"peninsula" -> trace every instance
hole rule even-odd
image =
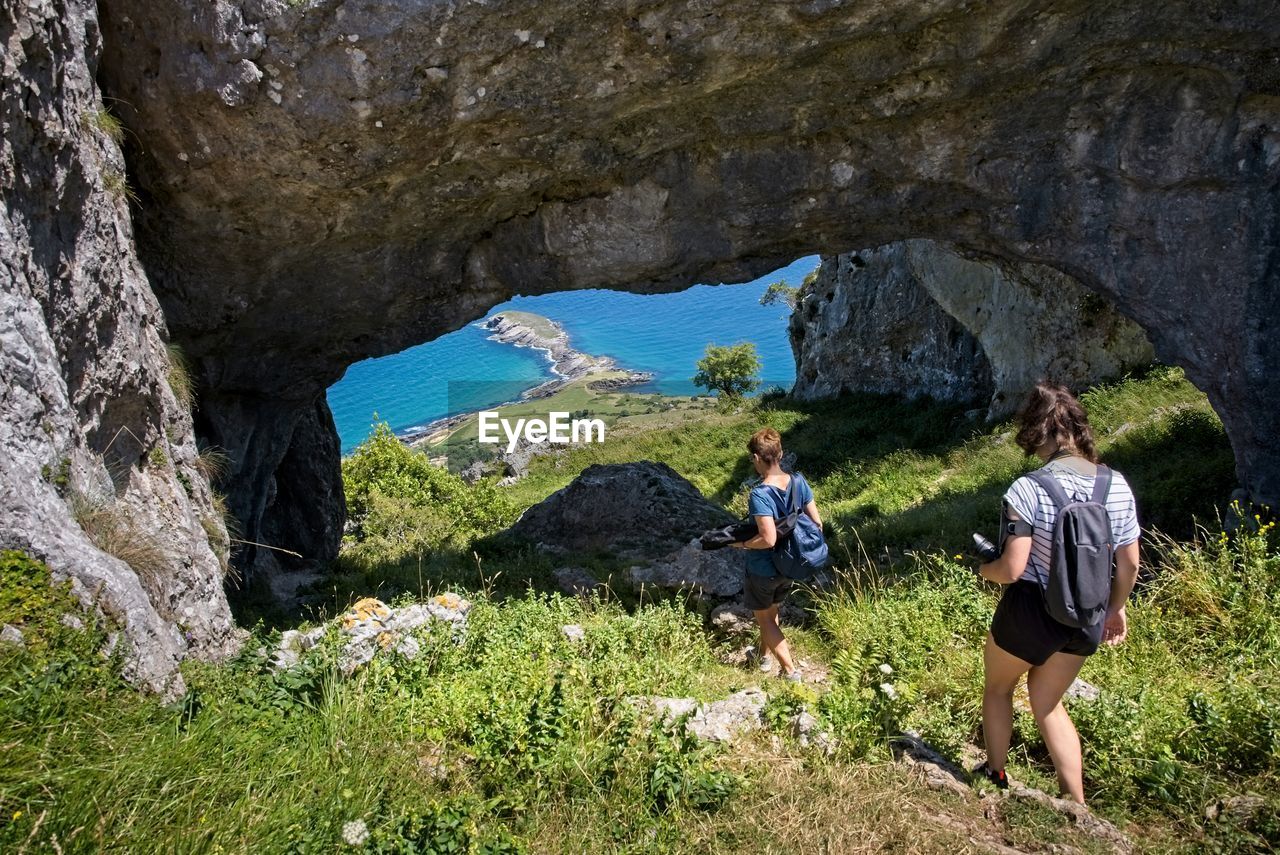
[[[588,355],[572,347],[567,333],[561,325],[551,319],[532,313],[517,311],[508,311],[495,315],[482,323],[483,328],[491,332],[490,339],[519,347],[527,347],[543,351],[551,363],[551,370],[557,377],[527,390],[521,395],[522,401],[546,397],[564,388],[570,382],[592,374],[607,375],[607,387],[613,389],[645,383],[654,379],[651,372],[620,370],[612,357]]]
[[[567,392],[573,405],[570,409],[586,408],[603,403],[595,400],[601,393],[615,392],[652,381],[652,372],[622,370],[612,357],[587,354],[574,348],[567,333],[559,323],[540,315],[519,311],[505,311],[483,321],[477,325],[490,333],[489,338],[501,343],[543,351],[550,364],[553,378],[524,390],[518,399],[498,406],[509,408],[520,403],[544,399]],[[460,428],[468,427],[467,436],[474,432],[476,412],[468,412],[452,415],[403,432],[400,437],[416,447],[435,445],[457,433]]]

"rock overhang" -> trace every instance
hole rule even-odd
[[[1280,172],[1280,26],[1262,2],[1230,6],[1064,3],[1051,9],[976,6],[961,2],[737,4],[727,2],[481,3],[187,3],[185,15],[132,0],[107,0],[103,75],[134,135],[131,166],[147,203],[139,215],[140,249],[175,335],[201,364],[209,412],[220,433],[255,436],[233,480],[233,503],[252,518],[303,414],[352,361],[401,349],[460,327],[511,295],[583,287],[671,290],[700,281],[742,281],[814,251],[833,253],[914,237],[939,238],[994,257],[1054,266],[1104,295],[1149,332],[1160,357],[1184,365],[1223,416],[1239,457],[1241,476],[1261,499],[1280,500],[1280,466],[1265,448],[1280,435],[1268,389],[1280,355],[1253,318],[1276,318]],[[1212,293],[1214,313],[1186,311]]]

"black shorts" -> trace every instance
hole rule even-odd
[[[781,574],[771,577],[760,576],[747,572],[745,580],[743,602],[746,607],[753,611],[767,610],[771,606],[782,602],[793,587],[792,581]]]
[[[1006,652],[1036,666],[1042,665],[1054,654],[1060,652],[1087,657],[1097,651],[1102,638],[1103,621],[1090,628],[1076,628],[1063,625],[1051,617],[1044,606],[1041,588],[1036,581],[1018,581],[1007,587],[996,610],[991,627],[991,633],[996,645]]]

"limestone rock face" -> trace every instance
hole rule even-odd
[[[176,665],[188,653],[215,659],[233,652],[238,642],[222,587],[228,536],[199,461],[189,410],[166,382],[171,370],[161,311],[135,256],[119,130],[105,110],[93,78],[102,46],[95,5],[79,0],[33,0],[0,4],[3,75],[0,79],[0,183],[5,197],[0,226],[0,547],[20,549],[48,564],[57,579],[70,579],[80,600],[118,623],[125,643],[125,676],[140,686],[171,694],[183,689]]]
[[[906,259],[915,278],[941,306],[978,340],[989,361],[993,391],[989,412],[994,419],[1014,414],[1029,390],[1043,376],[1077,389],[1121,376],[1128,370],[1149,364],[1156,356],[1146,333],[1102,299],[1065,274],[1041,265],[1003,261],[983,261],[966,257],[934,241],[909,241]]]
[[[1160,359],[1183,365],[1220,412],[1236,450],[1241,478],[1260,501],[1280,501],[1280,341],[1272,326],[1279,310],[1280,22],[1269,0],[1231,4],[1067,1],[1053,6],[928,2],[743,4],[720,0],[490,2],[215,0],[104,0],[104,79],[137,139],[130,163],[144,201],[137,219],[142,252],[175,335],[198,361],[209,419],[241,437],[229,494],[248,532],[256,532],[275,469],[288,451],[295,421],[354,360],[396,351],[457,328],[512,294],[589,287],[660,291],[703,281],[743,281],[812,252],[834,254],[915,237],[943,240],[1002,259],[1049,265],[1105,296],[1148,331]]]
[[[1115,377],[1154,360],[1153,347],[1142,329],[1067,275],[1042,265],[968,257],[947,244],[926,240],[912,240],[824,259],[814,282],[801,293],[789,327],[797,365],[796,395],[806,399],[830,397],[845,391],[881,392],[985,404],[992,419],[1011,415],[1034,383],[1044,376],[1077,388]]]
[[[934,300],[910,264],[908,243],[900,242],[873,250],[825,257],[814,280],[801,291],[789,327],[797,371],[793,394],[804,401],[837,396],[843,392],[868,392],[923,397],[952,402],[984,402],[991,397],[991,367],[978,341]]]

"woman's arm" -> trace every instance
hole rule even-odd
[[[777,535],[775,521],[772,516],[764,515],[754,516],[758,527],[758,535],[746,541],[734,544],[735,547],[749,549],[772,549],[776,543]]]
[[[811,500],[804,506],[804,511],[815,523],[822,530],[823,524],[815,501]]]
[[[1033,538],[1029,536],[1015,536],[1008,537],[999,558],[980,567],[978,572],[984,579],[1001,584],[1011,584],[1019,580],[1025,571],[1031,551]]]
[[[1113,645],[1121,643],[1127,634],[1127,618],[1125,606],[1135,584],[1140,564],[1140,553],[1139,544],[1137,540],[1116,549],[1115,557],[1116,564],[1104,628],[1103,640],[1107,643]]]

